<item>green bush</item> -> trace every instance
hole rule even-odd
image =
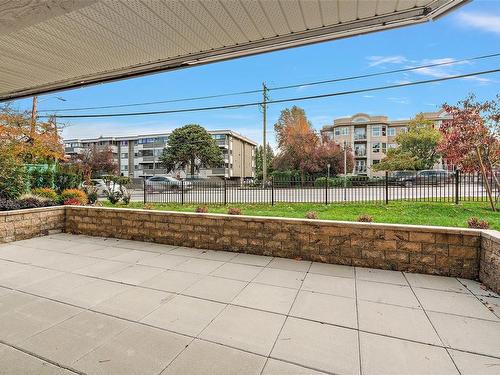
[[[328,181],[328,187],[343,187],[345,182],[345,187],[350,187],[352,186],[352,182],[349,178],[345,179],[345,181],[343,177],[336,177],[334,178],[329,178]],[[321,178],[317,178],[314,182],[314,186],[317,187],[325,187],[327,178],[325,177],[319,177]]]
[[[83,205],[87,204],[88,198],[87,200],[87,196],[84,191],[77,189],[65,189],[67,190],[63,190],[60,196],[60,200],[61,202],[65,202],[69,199],[75,199],[77,200]]]
[[[29,183],[31,189],[42,188],[46,187],[51,188],[54,186],[54,173],[51,169],[33,168],[29,173]]]
[[[12,156],[6,153],[2,153],[0,156],[0,198],[11,199],[16,199],[23,193],[26,191],[27,183],[27,174],[24,165],[22,164]]]
[[[296,180],[301,179],[301,172],[297,170],[286,170],[284,171],[273,171],[271,174],[275,181],[285,181]]]
[[[56,191],[61,192],[68,189],[75,189],[79,187],[82,182],[82,178],[80,174],[71,171],[67,171],[61,168],[55,172],[54,181]]]
[[[34,196],[47,198],[53,201],[57,201],[58,196],[54,189],[46,187],[42,188],[39,188],[31,189],[31,192]]]

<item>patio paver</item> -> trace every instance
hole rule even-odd
[[[64,234],[55,235],[0,245],[0,374],[71,374],[75,371],[85,374],[223,375],[236,374],[248,375],[394,374],[487,375],[497,373],[500,365],[500,298],[477,282],[469,280],[319,263],[228,252],[220,252],[124,240]]]

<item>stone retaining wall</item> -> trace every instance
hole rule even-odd
[[[65,207],[58,206],[58,207],[37,208],[31,209],[11,211],[4,211],[0,212],[0,243],[16,241],[63,231],[65,226]]]
[[[500,294],[500,233],[497,231],[484,231],[482,234],[482,240],[480,260],[480,268],[479,277],[482,283],[494,291]]]
[[[328,221],[206,214],[86,207],[67,207],[66,222],[66,231],[71,233],[131,239],[191,247],[285,257],[339,264],[426,273],[475,279],[479,273],[479,261],[481,241],[481,231],[468,229]]]

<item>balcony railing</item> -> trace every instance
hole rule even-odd
[[[366,140],[366,134],[354,134],[354,140]]]

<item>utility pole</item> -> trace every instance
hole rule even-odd
[[[263,112],[263,138],[262,161],[263,184],[265,186],[267,179],[267,143],[266,138],[267,126],[266,121],[267,123],[267,102],[268,98],[267,94],[268,90],[264,81],[262,85],[263,87],[263,102],[262,106]]]
[[[31,127],[30,136],[32,140],[36,131],[36,127],[37,107],[37,96],[33,96],[32,104],[31,123]]]

